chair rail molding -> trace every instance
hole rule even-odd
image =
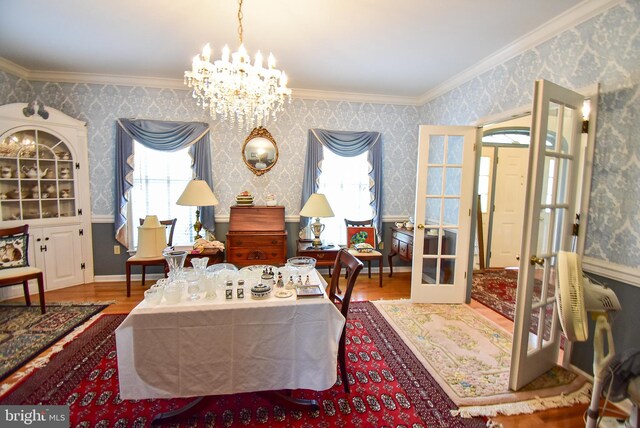
[[[603,277],[612,279],[623,283],[632,285],[636,287],[640,287],[640,269],[613,263],[603,260],[585,256],[582,260],[582,266],[584,271],[595,274]]]

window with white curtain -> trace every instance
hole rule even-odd
[[[144,146],[138,142],[134,140],[134,160],[133,185],[129,195],[129,213],[131,237],[130,242],[133,242],[133,248],[137,247],[137,226],[139,226],[139,218],[144,218],[148,215],[156,215],[161,220],[177,218],[173,239],[173,244],[188,244],[194,242],[195,233],[193,229],[193,223],[195,219],[195,207],[175,205],[177,200],[193,176],[191,165],[192,161],[188,147],[178,151],[173,152],[153,150]]]
[[[320,220],[325,225],[325,229],[322,233],[321,237],[324,243],[330,243],[338,245],[346,245],[346,228],[344,219],[357,220],[367,220],[373,217],[373,210],[370,205],[372,198],[370,178],[371,165],[368,161],[368,151],[354,157],[342,157],[323,146],[323,160],[321,166],[321,173],[319,177],[319,187],[317,192],[325,194],[335,215],[333,218],[324,218]]]

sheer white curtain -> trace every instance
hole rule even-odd
[[[366,152],[354,157],[341,157],[325,147],[323,151],[323,160],[321,164],[321,173],[318,180],[319,185],[318,192],[325,194],[336,217],[320,219],[322,223],[326,225],[322,237],[323,242],[339,245],[346,245],[346,227],[343,219],[358,220],[372,219],[373,215],[371,204],[372,199],[370,177],[371,166],[367,159],[368,153]]]
[[[137,247],[137,229],[139,218],[143,218],[147,215],[157,215],[159,220],[177,218],[173,241],[174,244],[188,244],[194,241],[193,223],[195,219],[195,207],[175,205],[177,200],[192,177],[193,173],[191,167],[192,160],[189,154],[189,148],[182,149],[174,152],[159,151],[148,148],[134,140],[134,159],[133,186],[130,191],[130,219],[132,219],[132,240],[134,247]]]

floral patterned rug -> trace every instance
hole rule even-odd
[[[508,389],[512,340],[511,335],[477,313],[466,305],[424,304],[415,304],[408,302],[390,302],[378,301],[375,305],[409,346],[457,406],[461,407],[460,413],[464,415],[484,415],[528,413],[542,409],[574,404],[589,401],[587,380],[558,366],[516,393]],[[548,397],[542,401],[535,397]]]
[[[40,314],[40,306],[8,305],[0,305],[0,380],[3,380],[45,349],[95,314],[107,307],[107,305],[96,305],[46,304],[46,314]]]
[[[309,427],[410,427],[414,428],[437,427],[482,428],[488,422],[483,418],[466,419],[452,414],[455,405],[376,308],[370,302],[352,302],[347,323],[347,367],[351,390],[350,394],[345,393],[339,377],[336,385],[325,391],[295,391],[293,396],[300,395],[318,400],[321,409],[317,411],[301,411],[285,409],[254,393],[229,395],[212,397],[204,408],[190,419],[170,427],[214,426]],[[124,320],[124,315],[104,315],[52,358],[49,364],[36,372],[0,400],[0,404],[66,404],[70,406],[70,426],[79,427],[100,426],[137,427],[150,426],[153,415],[175,409],[187,403],[189,399],[157,400],[122,400],[119,396],[116,349],[114,329]]]

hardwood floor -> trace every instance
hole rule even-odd
[[[143,298],[143,292],[149,286],[142,287],[139,281],[132,281],[131,297],[126,297],[126,286],[124,281],[118,282],[93,283],[46,292],[47,303],[62,302],[114,302],[102,313],[115,314],[125,314],[131,311]],[[506,428],[541,426],[555,428],[584,427],[583,414],[587,405],[577,405],[572,407],[549,410],[528,415],[506,416],[500,416],[492,418],[495,422],[500,423]],[[386,273],[383,282],[384,286],[380,289],[376,273],[369,279],[365,273],[360,276],[352,298],[353,301],[376,300],[394,300],[410,298],[410,273],[403,272],[397,273],[390,279]],[[513,331],[513,323],[495,312],[479,303],[472,301],[470,306],[479,313],[493,321],[509,331]],[[24,299],[15,299],[16,302]]]

